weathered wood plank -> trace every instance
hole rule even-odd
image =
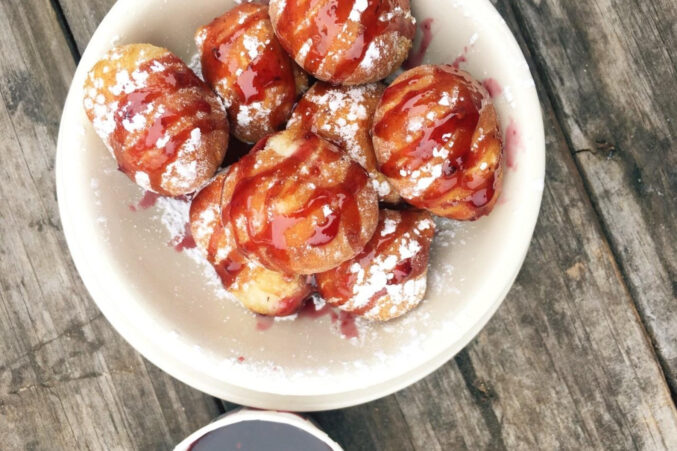
[[[501,310],[468,350],[481,392],[485,393],[499,421],[503,442],[513,447],[532,449],[630,448],[665,449],[677,441],[677,416],[662,375],[616,266],[593,213],[550,109],[546,107],[545,115],[548,131],[548,171],[542,211],[532,247],[518,280]]]
[[[677,393],[677,286],[677,179],[677,95],[677,2],[666,0],[643,2],[627,0],[601,0],[577,2],[562,0],[518,0],[509,3],[516,12],[530,46],[537,55],[536,66],[544,75],[547,93],[551,99],[589,191],[624,277],[654,343],[674,393]]]
[[[61,7],[64,14],[67,19],[68,27],[71,31],[78,51],[82,54],[96,28],[116,0],[101,0],[86,2],[75,0],[61,0],[57,2]]]
[[[108,325],[89,298],[71,262],[59,223],[54,184],[54,150],[61,110],[74,68],[74,62],[53,10],[48,2],[11,0],[0,3],[0,141],[0,179],[0,202],[3,208],[0,218],[0,382],[0,441],[3,449],[150,449],[167,448],[217,413],[217,406],[210,398],[175,381],[146,362]]]

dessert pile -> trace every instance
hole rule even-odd
[[[191,196],[190,225],[193,238],[219,276],[225,288],[247,308],[264,316],[286,316],[297,312],[313,292],[340,310],[381,322],[398,317],[415,308],[425,296],[429,253],[436,229],[432,214],[456,220],[474,220],[491,212],[501,191],[504,153],[496,113],[488,91],[467,73],[450,65],[422,65],[401,73],[388,87],[381,81],[398,70],[409,53],[416,28],[408,0],[271,0],[269,5],[244,2],[196,31],[195,40],[201,60],[202,77],[198,77],[182,60],[166,49],[147,44],[131,44],[113,48],[91,69],[85,83],[84,108],[96,131],[116,159],[119,169],[144,189],[165,196]],[[230,137],[255,146],[229,167],[222,168]]]

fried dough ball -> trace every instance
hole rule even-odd
[[[322,82],[317,82],[306,92],[298,103],[286,128],[298,128],[311,131],[346,151],[351,158],[367,170],[381,201],[394,204],[400,200],[399,196],[383,174],[378,171],[370,132],[376,107],[385,88],[380,82],[359,86],[335,86]]]
[[[427,271],[430,246],[434,235],[435,225],[429,213],[412,210],[397,211],[393,210],[381,210],[379,223],[373,237],[360,254],[336,268],[316,276],[319,292],[328,303],[350,313],[363,316],[371,320],[386,321],[403,315],[418,305],[425,295],[427,282]]]
[[[175,196],[193,192],[213,176],[224,157],[227,148],[229,129],[226,115],[218,98],[178,57],[166,49],[146,44],[131,44],[112,49],[90,70],[84,85],[84,105],[86,113],[98,134],[115,157],[121,171],[143,188],[164,195]]]
[[[311,274],[328,270],[351,258],[359,252],[371,237],[378,221],[378,199],[366,171],[351,159],[340,149],[311,132],[299,133],[293,130],[285,130],[259,142],[250,153],[232,167],[236,182],[230,203],[225,193],[222,207],[223,221],[232,224],[239,247],[246,254],[270,269],[293,274]]]
[[[415,21],[410,12],[410,0],[319,0],[311,2],[300,0],[270,0],[270,15],[273,26],[281,44],[300,66],[318,79],[336,84],[355,85],[373,82],[386,77],[402,64],[408,54],[415,31]]]
[[[270,270],[247,258],[238,250],[230,224],[224,226],[221,220],[221,202],[224,185],[230,186],[225,192],[231,192],[233,179],[226,170],[217,175],[193,200],[190,209],[191,231],[198,248],[201,249],[218,274],[225,288],[232,294],[247,308],[256,313],[269,316],[286,316],[296,312],[310,293],[311,289],[306,277],[284,274]]]
[[[275,316],[282,316],[294,313],[311,291],[305,277],[285,275],[265,268],[244,256],[237,248],[230,225],[224,226],[220,215],[222,194],[226,185],[231,186],[224,191],[231,192],[233,179],[226,170],[221,173],[194,198],[190,209],[191,231],[198,247],[203,251],[216,270],[226,289],[242,302],[244,306],[259,314]]]
[[[448,65],[435,66],[426,65],[417,67],[402,74],[385,90],[375,114],[372,136],[379,167],[405,200],[414,206],[428,210],[438,215],[457,220],[473,220],[491,212],[501,191],[503,170],[503,147],[495,109],[487,91],[467,73]]]
[[[198,30],[195,37],[196,43],[201,56],[202,70],[206,82],[220,95],[227,107],[233,134],[244,142],[253,143],[267,135],[282,128],[287,120],[298,95],[308,87],[308,76],[296,66],[279,44],[269,19],[267,6],[251,3],[246,3],[237,6]]]

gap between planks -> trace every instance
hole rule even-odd
[[[79,63],[81,55],[77,47],[77,44],[62,7],[59,0],[49,0],[63,34],[71,54],[75,63],[76,67]]]

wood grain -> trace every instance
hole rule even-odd
[[[626,0],[567,1],[563,0],[517,0],[509,2],[536,57],[536,68],[545,78],[545,94],[550,98],[591,198],[640,314],[654,343],[674,393],[677,394],[677,242],[677,120],[677,1],[663,0],[646,2]]]
[[[53,10],[46,2],[10,0],[0,2],[0,127],[0,205],[0,351],[0,446],[4,449],[150,449],[167,448],[217,413],[217,406],[210,398],[178,383],[143,360],[105,321],[89,298],[71,262],[59,222],[54,183],[54,151],[61,110],[75,65]]]
[[[618,246],[626,239],[634,250],[650,241],[654,253],[637,262],[647,265],[660,263],[666,272],[675,261],[669,249],[658,249],[656,236],[673,229],[646,232],[652,221],[671,218],[653,213],[635,195],[628,206],[623,193],[634,190],[626,176],[612,172],[630,161],[614,162],[605,178],[585,166],[586,151],[580,153],[561,96],[572,106],[579,101],[571,90],[560,94],[560,87],[577,81],[569,67],[549,68],[551,53],[567,51],[561,42],[540,42],[550,36],[534,24],[538,13],[562,27],[570,25],[559,15],[586,7],[564,1],[501,1],[497,5],[527,52],[534,50],[532,69],[545,75],[545,84],[538,82],[546,123],[548,167],[542,212],[525,266],[508,298],[489,324],[468,348],[437,372],[397,394],[363,406],[313,414],[313,418],[349,450],[545,449],[671,449],[677,444],[677,414],[650,342],[633,304],[638,287],[658,292],[650,299],[667,300],[662,279],[649,279],[646,288]],[[41,189],[26,187],[21,201],[10,205],[11,219],[0,218],[2,306],[0,313],[0,352],[11,355],[0,372],[0,414],[9,421],[0,423],[0,440],[8,436],[18,446],[35,435],[37,448],[50,436],[58,447],[85,443],[92,449],[115,443],[122,447],[149,447],[170,441],[167,434],[208,421],[210,402],[155,370],[127,348],[92,307],[67,258],[56,215],[51,173],[53,134],[42,132],[28,119],[18,120],[16,113],[0,113],[0,135],[12,136],[5,128],[19,129],[0,149],[7,166],[0,175],[14,183],[44,184]],[[25,24],[11,16],[14,34],[34,37],[27,50],[8,49],[8,39],[1,40],[3,70],[15,61],[3,55],[32,55],[43,41],[57,47],[56,59],[46,50],[24,67],[44,67],[68,81],[73,65],[63,68],[67,46],[44,37],[57,33],[51,14],[45,24]],[[60,2],[79,49],[83,48],[112,0],[64,0]],[[35,97],[19,106],[38,118],[43,112],[34,106],[46,98],[63,99],[65,84],[51,86],[37,74]],[[633,115],[637,110],[608,102],[593,106],[599,115],[587,114],[585,127],[617,114]],[[579,15],[568,18],[579,31],[575,44],[587,51],[598,44],[589,42],[589,19]],[[629,230],[624,216],[607,216],[615,199],[617,210],[632,212],[629,225],[648,224],[644,229]],[[92,393],[109,400],[95,412],[81,411]],[[50,236],[43,242],[20,226],[35,222]],[[35,276],[48,267],[60,268],[59,279],[50,283]],[[673,7],[667,2],[638,6],[644,12],[653,8],[657,17]],[[624,79],[629,91],[646,83],[641,73]],[[661,18],[663,39],[675,49],[669,21]],[[664,360],[675,344],[657,338]],[[142,400],[150,399],[145,415],[134,411]],[[43,118],[58,118],[59,101],[52,108]],[[604,179],[604,191],[595,191],[592,178]],[[671,150],[658,146],[656,151],[666,162]],[[665,197],[676,191],[668,173]],[[637,5],[629,0],[615,5],[628,11]],[[133,442],[137,431],[148,431],[144,442]],[[573,79],[561,80],[552,75],[568,70]],[[9,153],[20,142],[32,150]],[[188,410],[184,415],[173,412],[179,402]],[[608,31],[619,25],[611,21],[600,25]],[[39,199],[40,206],[25,206],[27,199]],[[37,424],[45,424],[37,434],[30,434]],[[33,209],[47,210],[46,219],[36,213]],[[12,98],[3,85],[3,100]],[[0,188],[3,201],[10,188]],[[29,14],[35,2],[25,2]],[[97,431],[107,421],[114,426]],[[27,300],[41,300],[39,308]],[[56,119],[47,128],[56,131]],[[655,323],[649,329],[656,339]],[[643,129],[654,131],[648,121]],[[640,269],[650,273],[651,265]]]

